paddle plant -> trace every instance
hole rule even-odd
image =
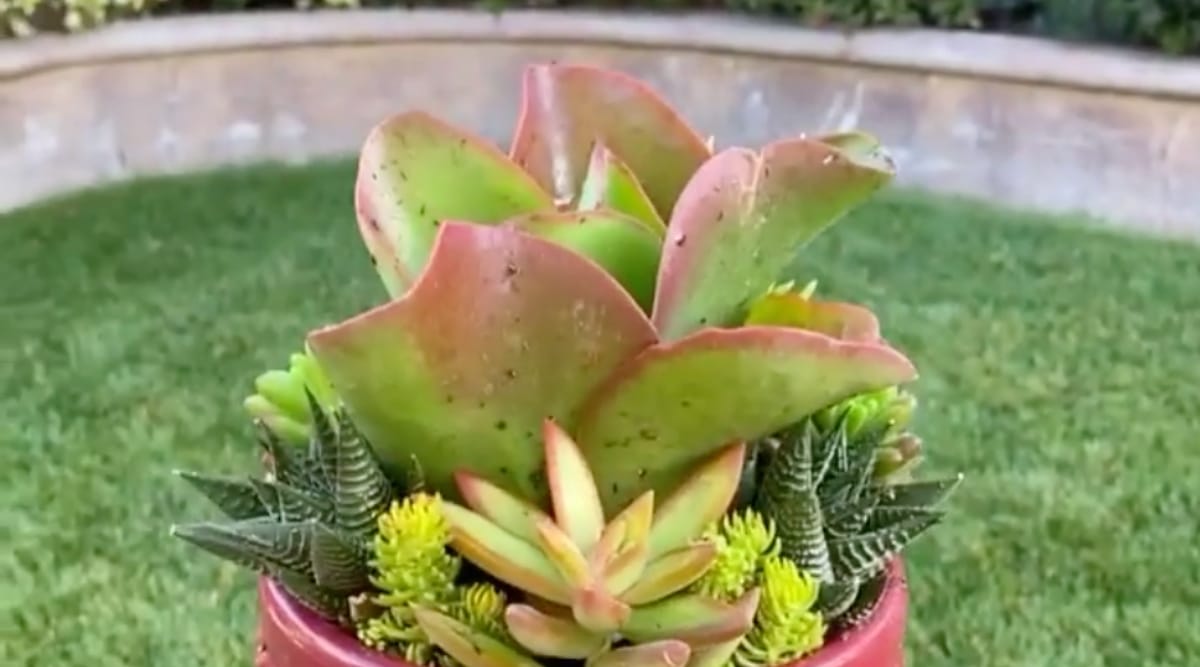
[[[587,66],[547,64],[526,69],[520,116],[509,153],[420,110],[402,113],[373,128],[362,147],[354,193],[359,230],[389,298],[371,310],[311,331],[288,369],[263,373],[246,403],[267,443],[267,481],[189,476],[233,521],[180,527],[176,534],[276,580],[302,603],[357,634],[363,644],[417,663],[494,667],[576,659],[592,665],[776,665],[817,650],[829,628],[868,616],[888,560],[942,515],[933,507],[953,484],[910,482],[921,442],[906,429],[915,402],[900,388],[917,377],[913,364],[882,337],[876,316],[862,306],[817,298],[812,284],[798,290],[784,273],[798,250],[892,179],[894,166],[875,138],[856,132],[784,139],[755,150],[735,146],[718,151],[643,83],[616,72]]]

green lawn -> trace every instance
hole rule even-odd
[[[1200,497],[1200,248],[1103,233],[964,203],[893,194],[864,209],[802,254],[803,277],[819,276],[823,293],[863,301],[879,311],[887,334],[922,369],[920,426],[936,469],[967,472],[950,521],[909,550],[913,612],[910,628],[911,667],[1017,667],[1180,666],[1200,660],[1200,580],[1196,544]],[[251,577],[166,536],[171,521],[213,516],[206,503],[168,475],[173,467],[235,472],[256,464],[256,450],[239,404],[256,372],[282,364],[309,328],[348,316],[380,300],[383,294],[358,238],[351,207],[352,165],[338,163],[301,169],[260,168],[148,182],[71,197],[0,218],[0,664],[70,667],[249,665],[254,615]]]

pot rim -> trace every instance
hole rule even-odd
[[[373,650],[360,643],[354,634],[310,610],[300,603],[277,582],[268,576],[260,575],[258,584],[260,613],[270,616],[265,620],[281,630],[294,644],[305,646],[305,650],[326,656],[332,664],[416,667],[405,660]],[[896,623],[904,623],[907,606],[906,592],[907,584],[902,559],[896,558],[889,563],[886,584],[878,602],[866,621],[852,629],[833,636],[815,653],[790,663],[772,667],[839,667],[852,664],[864,644],[870,645]]]

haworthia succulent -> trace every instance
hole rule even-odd
[[[250,479],[208,475],[186,471],[175,471],[176,475],[188,482],[206,496],[230,519],[237,520],[260,516],[267,511],[253,483]]]

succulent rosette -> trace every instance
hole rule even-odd
[[[473,667],[533,664],[540,658],[575,659],[598,665],[746,665],[789,659],[811,649],[825,622],[808,612],[822,584],[833,584],[838,615],[850,609],[861,588],[880,576],[882,562],[941,516],[929,507],[951,484],[883,512],[901,485],[889,479],[916,451],[906,428],[913,402],[896,388],[916,378],[914,364],[882,338],[876,316],[861,306],[817,298],[782,275],[800,249],[893,178],[893,165],[875,139],[859,132],[785,139],[755,150],[735,146],[718,151],[645,84],[616,72],[585,65],[533,65],[524,72],[521,112],[509,152],[423,112],[404,112],[374,127],[362,148],[354,194],[359,230],[390,299],[369,311],[311,332],[290,370],[265,373],[246,405],[262,424],[272,466],[291,465],[275,483],[297,488],[263,499],[262,484],[201,483],[201,489],[254,506],[236,515],[245,528],[183,529],[179,534],[226,557],[253,551],[244,561],[310,594],[296,596],[416,662],[440,659]],[[423,518],[417,563],[453,562],[428,581],[412,583],[398,569],[406,534],[391,498],[418,498],[441,519]],[[762,541],[720,533],[735,506],[744,508]],[[453,593],[461,558],[484,574],[475,598]],[[372,535],[363,514],[386,525],[388,557],[369,558]],[[305,463],[288,464],[286,442],[312,441]],[[278,498],[317,499],[287,515]],[[370,462],[326,456],[326,452],[371,452]],[[488,611],[471,611],[471,599],[489,600]],[[822,533],[822,515],[842,533]]]

